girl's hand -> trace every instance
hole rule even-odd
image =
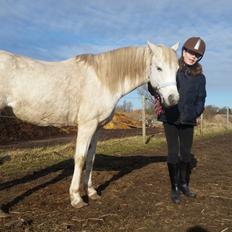
[[[197,127],[198,126],[201,124],[201,118],[199,116],[196,120]]]

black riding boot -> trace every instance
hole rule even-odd
[[[167,163],[168,167],[169,174],[170,178],[171,186],[171,198],[174,203],[180,203],[180,199],[179,182],[179,164],[177,163],[178,164]]]
[[[189,184],[191,171],[190,163],[180,162],[180,187],[179,185],[180,190],[184,193],[183,194],[189,197],[194,198],[196,197],[196,193],[191,192],[189,188]]]

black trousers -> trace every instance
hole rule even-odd
[[[167,123],[163,123],[164,127],[166,139],[168,147],[168,157],[167,162],[170,163],[175,164],[179,162],[180,161],[188,163],[192,162],[191,161],[191,151],[193,142],[194,126],[190,125],[176,125]]]

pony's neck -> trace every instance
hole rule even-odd
[[[148,75],[150,63],[150,54],[147,48],[143,47],[130,47],[118,49],[105,53],[95,56],[95,69],[98,77],[103,85],[104,85],[109,89],[112,94],[125,95],[133,90],[139,86],[147,82],[148,80]]]

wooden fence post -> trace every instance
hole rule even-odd
[[[229,126],[229,107],[227,107],[227,112],[226,123],[226,127],[228,130]]]
[[[200,119],[200,135],[203,135],[203,114],[201,114]]]
[[[146,117],[145,112],[145,97],[146,96],[142,95],[142,130],[143,142],[145,145],[146,141],[146,125],[145,121]]]

